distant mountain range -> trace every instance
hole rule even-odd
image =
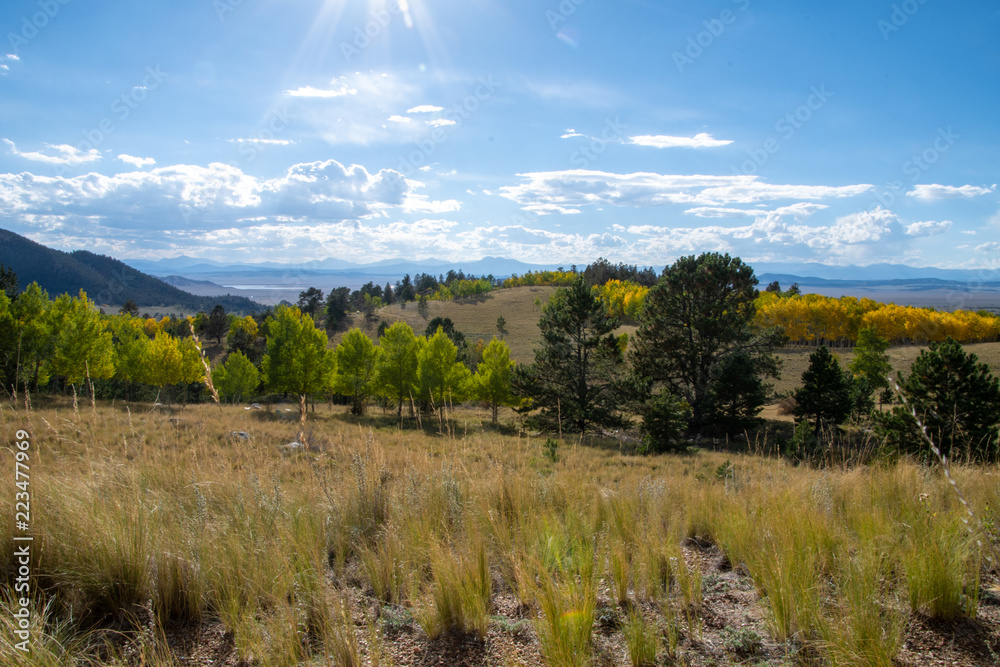
[[[295,264],[270,262],[227,264],[210,260],[181,256],[157,261],[139,260],[124,260],[129,265],[141,271],[157,276],[180,275],[186,277],[202,274],[219,275],[300,276],[304,275],[345,276],[394,276],[397,280],[406,274],[431,273],[436,275],[452,269],[475,275],[492,275],[497,278],[534,271],[559,268],[555,264],[549,265],[529,264],[517,260],[495,257],[486,257],[479,260],[458,262],[435,259],[409,260],[401,258],[389,259],[363,264],[332,258]]]
[[[531,264],[508,258],[488,257],[472,261],[454,262],[436,259],[414,260],[395,258],[364,264],[333,258],[296,264],[271,262],[231,264],[186,256],[151,261],[131,259],[121,261],[82,250],[68,253],[52,249],[0,228],[0,264],[14,268],[22,287],[35,280],[54,296],[66,292],[75,294],[82,288],[98,303],[117,306],[131,298],[143,309],[160,306],[178,306],[191,312],[211,310],[217,302],[231,312],[249,312],[282,300],[295,301],[299,291],[313,286],[327,291],[340,285],[355,289],[368,282],[393,284],[407,274],[430,273],[436,275],[459,269],[469,275],[491,275],[497,278],[560,267],[555,264]],[[776,279],[785,290],[794,282],[806,290],[831,295],[863,295],[878,299],[927,303],[939,307],[994,307],[1000,303],[1000,271],[943,269],[892,264],[861,266],[834,266],[815,263],[753,263],[761,288]],[[974,298],[955,298],[958,293],[974,294]]]
[[[461,270],[468,274],[507,277],[513,274],[521,275],[529,271],[558,269],[558,264],[532,264],[501,257],[490,257],[469,261],[450,261],[437,259],[413,260],[395,258],[369,263],[360,263],[334,258],[298,263],[263,262],[257,263],[226,263],[184,256],[154,261],[127,258],[123,261],[136,269],[155,276],[173,275],[191,277],[199,274],[257,276],[305,276],[312,275],[361,277],[366,276],[394,276],[398,279],[407,274],[446,272],[450,269]],[[1000,282],[1000,270],[968,269],[945,269],[882,263],[865,266],[840,266],[815,263],[761,263],[751,264],[763,284],[765,278],[786,280],[790,278],[802,283],[807,280],[889,281],[933,279],[960,282]],[[658,273],[664,266],[654,266]]]
[[[9,231],[0,229],[0,264],[13,269],[22,288],[35,281],[53,297],[65,293],[76,295],[82,288],[91,300],[102,305],[121,306],[128,300],[134,301],[140,309],[176,306],[190,312],[209,311],[218,303],[231,312],[251,312],[261,309],[262,305],[242,296],[223,296],[203,297],[194,295],[138,270],[116,259],[82,250],[69,253],[49,248]]]

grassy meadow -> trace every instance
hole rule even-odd
[[[91,405],[36,399],[34,406],[0,406],[1,459],[0,529],[0,663],[7,665],[825,665],[991,665],[1000,653],[1000,609],[996,561],[1000,476],[996,467],[956,467],[951,473],[977,518],[969,523],[959,497],[939,470],[900,461],[873,466],[813,468],[750,453],[697,451],[685,455],[636,456],[626,442],[569,438],[555,444],[518,434],[516,428],[489,429],[486,411],[458,410],[447,433],[414,424],[398,429],[392,415],[352,418],[340,407],[319,406],[309,417],[303,447],[287,446],[300,438],[296,413],[207,405],[167,408],[139,404]],[[19,428],[30,434],[32,565],[31,654],[18,652],[13,598],[14,436]]]

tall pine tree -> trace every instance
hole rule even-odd
[[[622,357],[616,336],[612,333],[619,325],[615,319],[608,316],[604,306],[581,276],[570,287],[558,290],[544,310],[539,323],[543,340],[542,347],[535,350],[535,362],[529,366],[520,366],[515,371],[513,383],[517,393],[532,399],[534,407],[540,408],[543,420],[551,424],[559,422],[562,428],[583,432],[595,425],[611,425],[619,422],[615,386],[622,367]]]
[[[802,375],[803,386],[796,390],[794,395],[797,405],[794,410],[794,415],[813,421],[814,434],[818,435],[824,425],[837,425],[845,421],[851,412],[851,383],[835,356],[831,354],[826,346],[822,345],[810,355],[810,365]]]

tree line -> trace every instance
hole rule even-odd
[[[761,297],[752,269],[738,258],[708,253],[678,259],[644,292],[634,335],[615,334],[620,322],[601,287],[631,285],[614,277],[597,287],[573,267],[574,280],[554,294],[538,321],[543,340],[530,364],[515,366],[504,340],[481,341],[472,351],[449,319],[436,318],[420,336],[404,322],[380,326],[376,341],[359,329],[351,329],[333,350],[323,325],[329,321],[329,298],[324,312],[320,293],[308,290],[300,294],[298,306],[283,305],[270,312],[243,317],[228,315],[221,306],[192,318],[141,318],[128,305],[111,317],[97,312],[84,293],[52,299],[34,283],[20,293],[0,267],[0,329],[2,382],[6,390],[72,387],[103,382],[128,390],[193,385],[204,387],[218,400],[238,401],[264,392],[296,396],[304,419],[308,396],[342,396],[354,414],[363,415],[373,401],[396,411],[398,419],[434,412],[443,425],[452,406],[474,399],[489,405],[494,423],[502,406],[513,406],[528,423],[544,429],[585,433],[627,426],[638,416],[645,447],[652,452],[685,446],[685,436],[701,431],[739,433],[758,424],[761,407],[773,398],[770,380],[778,377],[780,365],[773,351],[788,340],[787,330],[760,316],[759,306],[799,298],[795,294]],[[899,377],[907,410],[874,411],[874,400],[890,401],[886,336],[872,323],[855,334],[855,359],[843,370],[824,344],[813,354],[801,388],[795,392],[795,412],[800,421],[793,447],[809,449],[824,428],[835,427],[850,417],[871,420],[882,436],[902,449],[920,442],[923,424],[951,451],[981,458],[995,458],[1000,405],[998,381],[951,337],[920,355],[908,378]],[[205,360],[196,333],[226,345],[226,359],[212,370]]]

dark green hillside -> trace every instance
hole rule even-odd
[[[120,306],[130,299],[141,308],[176,306],[188,311],[209,311],[218,303],[231,312],[250,312],[260,309],[260,305],[249,299],[235,296],[201,297],[193,295],[130,267],[119,260],[83,250],[67,253],[44,246],[7,230],[0,229],[0,264],[14,269],[22,287],[37,281],[52,297],[64,293],[77,294],[81,288],[97,303]]]

